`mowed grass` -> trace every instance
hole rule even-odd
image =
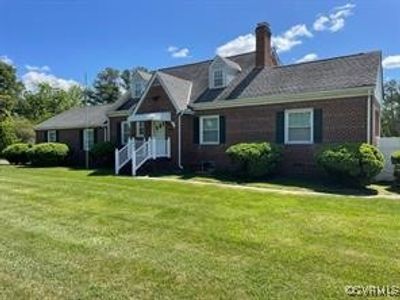
[[[91,176],[91,172],[54,168],[42,169],[0,166],[0,298],[11,299],[155,299],[261,299],[313,299],[346,298],[344,287],[348,285],[400,285],[400,201],[392,200],[326,196],[296,196],[183,183],[108,176]]]

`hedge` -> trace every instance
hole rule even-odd
[[[347,183],[364,186],[371,182],[374,177],[380,173],[384,166],[384,159],[383,155],[375,146],[364,143],[359,143],[355,144],[345,144],[329,147],[320,152],[317,157],[317,164],[323,169],[332,177]]]
[[[14,164],[26,164],[29,160],[28,156],[28,152],[29,150],[32,146],[31,144],[21,143],[17,143],[7,147],[3,150],[2,155],[9,163]]]
[[[111,166],[114,160],[114,156],[115,146],[113,143],[109,142],[99,142],[101,143],[94,144],[90,152],[96,166]]]
[[[261,143],[242,143],[234,145],[228,148],[226,152],[235,164],[238,166],[237,171],[237,175],[253,178],[263,177],[271,174],[275,172],[282,158],[282,148],[276,145],[265,142]]]
[[[29,149],[28,154],[29,159],[34,166],[55,166],[64,164],[69,152],[69,148],[66,144],[58,143],[40,143],[42,144],[37,144],[33,146],[33,147]]]

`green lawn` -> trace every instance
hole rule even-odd
[[[126,177],[98,176],[94,173],[58,168],[41,169],[0,166],[0,298],[11,299],[94,299],[152,298],[243,299],[251,298],[312,299],[345,298],[344,285],[400,285],[400,201],[396,200],[326,196],[307,196],[287,195],[166,181],[138,180]]]

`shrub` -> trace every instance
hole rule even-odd
[[[382,154],[375,146],[363,143],[361,144],[344,144],[342,145],[329,147],[319,153],[317,157],[317,164],[321,167],[330,175],[337,179],[342,180],[348,183],[364,186],[370,182],[384,167],[384,158]]]
[[[11,119],[6,119],[0,122],[0,155],[4,149],[8,146],[16,142],[17,142],[17,138],[15,134],[15,128],[14,124]]]
[[[396,151],[392,153],[391,156],[391,162],[393,165],[400,164],[400,151]]]
[[[115,145],[110,142],[103,142],[93,145],[93,146],[90,152],[94,160],[95,164],[95,165],[99,165],[104,166],[104,165],[108,166],[112,165],[114,157]]]
[[[28,156],[28,152],[32,145],[28,144],[22,143],[19,143],[11,145],[4,149],[2,153],[4,158],[10,162],[12,164],[26,164],[29,160]]]
[[[42,143],[33,146],[28,152],[28,156],[32,164],[36,166],[54,166],[61,165],[64,163],[67,156],[69,152],[69,148],[66,144],[58,143]]]
[[[265,142],[261,143],[242,143],[234,145],[228,148],[226,152],[232,160],[238,167],[239,175],[244,175],[253,178],[261,177],[269,175],[276,171],[282,157],[282,151],[281,147]]]

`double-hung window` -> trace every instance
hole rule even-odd
[[[224,75],[222,70],[218,69],[219,70],[214,70],[213,75],[213,79],[214,87],[216,88],[223,87],[224,83]]]
[[[85,151],[90,151],[94,144],[94,129],[92,128],[88,129],[84,129],[83,134],[83,147]]]
[[[291,110],[285,110],[285,144],[313,144],[313,109],[295,109]]]
[[[55,130],[51,130],[47,131],[47,142],[57,142],[57,131]]]
[[[145,123],[142,121],[137,121],[136,124],[136,137],[144,137],[145,133]]]
[[[121,141],[122,145],[123,145],[127,144],[130,137],[130,123],[128,121],[124,121],[122,122],[121,123]]]
[[[214,116],[201,116],[200,119],[200,143],[206,145],[212,145],[219,144],[220,142],[220,119],[218,115]]]

